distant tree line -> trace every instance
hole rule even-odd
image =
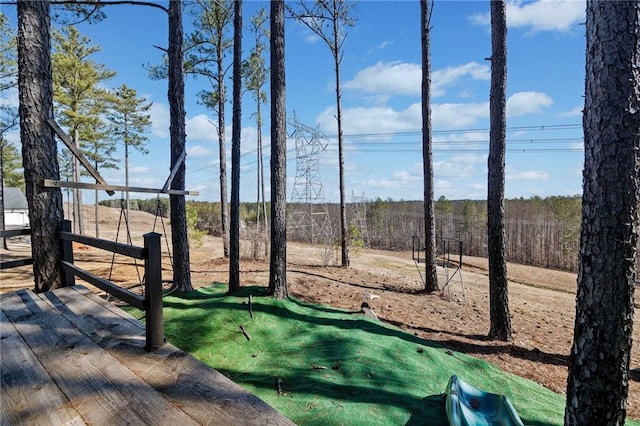
[[[581,197],[577,195],[510,199],[505,200],[506,256],[510,262],[575,272],[577,269],[581,212]],[[424,204],[420,201],[404,201],[384,200],[379,199],[349,204],[349,235],[351,247],[362,246],[370,248],[396,251],[411,250],[413,236],[423,236],[423,216]],[[463,255],[487,257],[487,215],[486,200],[449,200],[441,196],[435,203],[436,232],[438,254],[442,253],[442,239],[452,239],[463,241]],[[197,218],[195,228],[212,236],[223,237],[220,202],[188,201],[187,205],[194,211]],[[241,203],[240,209],[241,225],[241,239],[252,242],[256,235],[257,212],[261,210],[255,203]],[[167,198],[130,199],[130,208],[165,217],[169,217],[169,203]],[[339,244],[340,218],[339,204],[327,204],[334,236],[323,244]],[[308,243],[308,233],[295,229],[288,229],[288,240]],[[121,200],[114,199],[101,201],[102,205],[120,208]],[[289,208],[296,207],[290,203]],[[457,252],[457,244],[453,249]]]

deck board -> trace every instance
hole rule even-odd
[[[2,339],[0,339],[0,352],[2,360],[2,381],[1,385],[3,393],[0,403],[0,424],[72,424],[81,425],[85,424],[78,412],[71,406],[69,400],[54,383],[35,355],[26,344],[16,329],[4,313],[0,312],[0,330],[2,330]]]
[[[130,424],[181,425],[195,424],[238,425],[289,425],[293,424],[268,405],[219,373],[201,363],[190,355],[168,344],[150,353],[144,350],[144,328],[138,320],[83,287],[75,286],[37,295],[27,290],[22,290],[0,298],[0,305],[4,313],[0,340],[3,344],[2,363],[2,407],[6,424],[19,424],[25,415],[49,415],[57,410],[69,419],[58,423],[83,421],[90,424]],[[18,385],[22,373],[42,387],[44,398],[33,393],[25,399],[25,384]],[[14,402],[20,397],[29,408],[24,414]],[[29,365],[27,370],[19,368],[20,363]],[[13,354],[5,358],[5,347]]]

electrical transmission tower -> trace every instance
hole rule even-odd
[[[332,228],[327,206],[323,194],[323,186],[319,176],[319,153],[327,147],[328,138],[319,130],[299,122],[294,112],[293,120],[289,120],[289,125],[294,128],[293,136],[295,140],[296,152],[296,174],[293,186],[290,207],[290,217],[289,224],[291,231],[312,244],[320,243],[327,244],[332,240]]]
[[[359,232],[365,247],[369,247],[369,238],[367,224],[367,208],[365,194],[363,193],[361,197],[356,197],[354,192],[352,190],[351,200],[351,204],[349,204],[350,214],[349,216],[351,225],[355,226]]]

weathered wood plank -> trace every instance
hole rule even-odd
[[[14,292],[15,297],[3,299],[2,308],[47,371],[87,423],[94,424],[168,424],[183,425],[196,424],[191,418],[119,362],[106,351],[74,326],[69,320],[51,305],[29,291]],[[87,300],[78,293],[74,292],[79,299]],[[68,301],[74,297],[69,295]]]
[[[122,320],[122,316],[115,311],[123,312],[81,286],[59,289],[52,294],[48,293],[41,295],[55,305],[59,310],[93,339],[110,350],[111,354],[145,381],[165,395],[198,422],[204,424],[229,425],[293,425],[293,423],[264,402],[215,370],[210,368],[190,355],[169,344],[163,346],[150,353],[144,351],[143,327]],[[83,293],[88,300],[81,300],[71,292]],[[107,328],[102,324],[112,324]]]
[[[5,314],[0,311],[0,353],[2,357],[2,370],[0,388],[2,397],[0,399],[0,425],[32,424],[37,425],[65,424],[70,425],[84,425],[85,423],[80,415],[70,404],[68,399],[55,384]]]

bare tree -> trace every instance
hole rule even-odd
[[[241,130],[242,64],[242,0],[234,0],[234,30],[233,59],[233,94],[232,141],[232,168],[231,191],[230,255],[229,272],[229,293],[239,290],[241,286],[240,279],[240,178]]]
[[[491,1],[491,20],[492,46],[491,69],[490,118],[490,145],[488,163],[488,186],[487,207],[489,279],[490,283],[490,326],[489,337],[505,341],[511,340],[511,324],[509,311],[507,271],[505,253],[504,200],[506,136],[506,89],[507,75],[506,64],[507,46],[506,5],[504,0]]]
[[[324,41],[329,48],[333,57],[336,82],[336,101],[338,137],[340,208],[341,238],[341,263],[343,267],[349,267],[348,240],[348,233],[346,211],[343,138],[341,96],[340,66],[343,58],[343,47],[346,36],[346,28],[355,25],[355,20],[351,15],[356,2],[344,0],[318,0],[311,6],[309,1],[301,1],[297,2],[299,10],[289,8],[291,15],[299,22],[303,24]]]
[[[171,161],[172,169],[174,168],[186,149],[186,140],[184,98],[183,47],[182,0],[174,0],[169,2],[168,19],[169,38],[168,43],[168,98],[170,109],[170,129]],[[170,218],[172,235],[173,257],[173,280],[178,292],[192,291],[190,268],[190,259],[185,196],[172,194],[170,198]],[[182,161],[171,183],[171,189],[178,190],[185,190],[186,161]]]
[[[422,75],[422,122],[424,197],[424,220],[425,242],[425,291],[432,292],[438,289],[436,262],[436,245],[434,199],[433,164],[432,155],[432,136],[430,99],[431,91],[430,32],[430,19],[432,11],[429,7],[429,0],[420,0],[421,16]]]
[[[640,127],[640,75],[638,68],[638,53],[640,49],[640,1],[623,2],[587,1],[586,28],[587,35],[585,108],[583,118],[585,153],[577,300],[574,335],[570,360],[565,417],[566,425],[598,424],[621,425],[625,423],[634,312],[634,293],[637,270],[634,261],[636,254],[640,224],[640,139],[637,134]]]
[[[271,56],[270,68],[271,90],[271,202],[271,240],[270,263],[269,293],[276,298],[281,299],[288,297],[286,270],[286,249],[287,241],[286,218],[286,138],[285,65],[284,0],[275,0],[270,2],[270,26],[271,30],[270,39]]]
[[[53,131],[47,122],[53,115],[53,87],[51,61],[50,5],[48,0],[28,1],[22,0],[17,2],[18,22],[18,76],[20,131],[22,147],[26,194],[28,202],[32,244],[33,269],[36,293],[52,290],[62,286],[62,273],[60,264],[61,250],[57,233],[63,219],[62,194],[60,188],[43,188],[39,183],[44,179],[59,180],[59,170],[57,160],[57,149]]]

